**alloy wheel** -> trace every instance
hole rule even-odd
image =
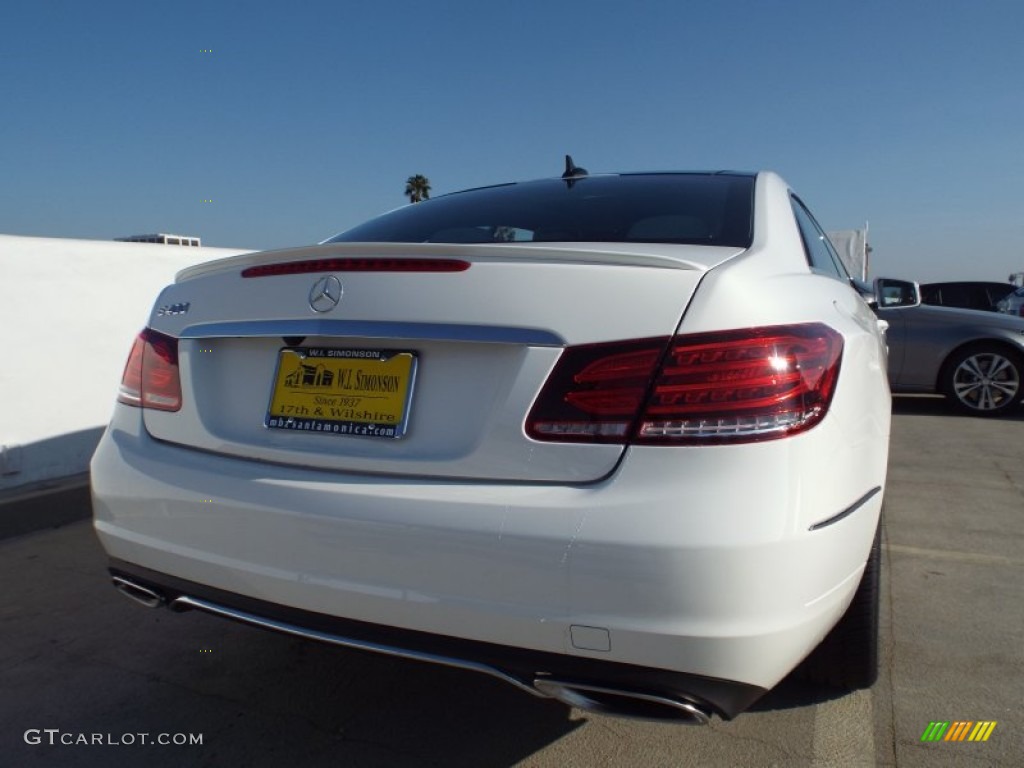
[[[994,411],[1005,407],[1016,400],[1020,391],[1020,374],[1013,362],[1003,355],[993,352],[975,353],[965,358],[955,369],[952,379],[952,388],[956,398],[968,408],[979,411]]]

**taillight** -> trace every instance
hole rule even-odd
[[[666,337],[628,342],[577,346],[565,349],[534,405],[527,420],[527,434],[534,439],[551,441],[626,442],[652,382],[652,376],[670,340]]]
[[[136,338],[123,374],[117,401],[133,406],[168,411],[179,411],[182,402],[178,364],[177,339],[146,328]]]
[[[843,337],[824,324],[812,323],[574,347],[566,349],[532,408],[526,424],[527,435],[536,440],[611,443],[699,444],[767,440],[797,433],[816,425],[826,414],[838,377]]]

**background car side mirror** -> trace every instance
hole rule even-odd
[[[920,286],[916,282],[900,280],[889,278],[877,278],[874,282],[874,294],[876,298],[878,308],[882,309],[905,308],[914,307],[921,304]]]

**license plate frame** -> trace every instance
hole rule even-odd
[[[266,429],[371,438],[402,439],[407,433],[418,365],[418,355],[415,351],[371,348],[305,346],[279,348],[264,423]]]

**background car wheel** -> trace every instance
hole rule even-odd
[[[951,356],[944,367],[941,382],[943,391],[958,408],[975,415],[991,416],[1002,415],[1021,401],[1024,364],[1020,355],[1008,349],[994,345],[981,345],[962,350]]]
[[[798,668],[797,675],[807,681],[852,691],[871,687],[878,678],[879,650],[879,612],[881,569],[880,537],[881,525],[880,520],[860,584],[847,611],[823,641]]]

